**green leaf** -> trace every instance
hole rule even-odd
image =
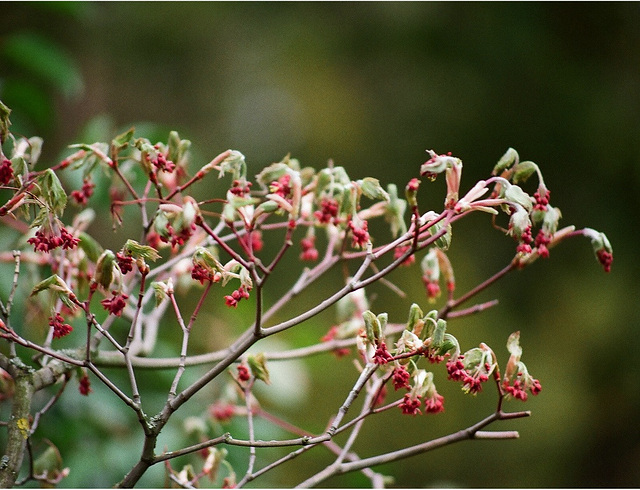
[[[103,248],[95,239],[85,232],[80,232],[79,235],[80,241],[79,246],[84,252],[89,259],[93,262],[97,262],[100,256],[103,252]]]
[[[50,209],[58,217],[62,216],[67,202],[67,196],[57,176],[53,170],[49,168],[44,171],[39,180],[42,196]]]
[[[509,185],[504,191],[504,198],[512,202],[519,204],[528,211],[531,211],[533,207],[533,201],[531,197],[517,185]]]
[[[230,155],[222,161],[219,167],[219,178],[223,177],[226,171],[232,173],[232,180],[245,180],[247,171],[245,157],[241,152],[232,149]]]
[[[154,291],[156,302],[156,307],[158,307],[164,300],[168,298],[167,290],[168,286],[163,282],[152,282],[151,285]]]
[[[519,160],[519,156],[516,150],[510,147],[506,152],[500,159],[494,167],[491,175],[497,175],[510,167]]]
[[[511,334],[508,339],[506,345],[509,353],[515,357],[519,360],[522,354],[522,349],[519,343],[520,332],[518,331]]]
[[[269,372],[266,365],[266,358],[263,352],[255,355],[249,355],[247,359],[249,366],[254,377],[266,383],[266,384],[270,384]]]
[[[268,186],[271,182],[276,181],[287,173],[291,171],[290,167],[285,163],[279,162],[277,163],[273,163],[262,170],[256,177],[257,182],[264,186]]]
[[[366,177],[358,182],[362,191],[364,195],[371,199],[376,199],[388,201],[390,200],[389,194],[383,189],[378,179],[370,177]]]
[[[134,126],[127,131],[115,137],[112,141],[112,145],[119,149],[125,148],[130,142],[132,138],[135,131]]]
[[[135,259],[143,258],[141,259],[155,261],[162,257],[155,248],[147,245],[141,245],[136,241],[129,238],[123,247],[125,254],[132,257]]]
[[[116,256],[112,251],[107,249],[100,256],[97,261],[94,279],[97,283],[101,285],[107,290],[115,278],[114,273],[114,269],[116,265]]]
[[[83,82],[81,73],[74,61],[62,47],[41,35],[31,32],[18,32],[4,37],[1,53],[6,60],[53,87],[67,97],[78,96],[83,90]]]
[[[10,132],[9,128],[11,124],[9,117],[11,111],[0,99],[0,144],[4,143],[5,139],[6,139]]]
[[[534,162],[530,161],[525,161],[517,164],[513,167],[514,173],[512,180],[513,183],[516,184],[524,182],[534,173],[535,173],[538,167]]]

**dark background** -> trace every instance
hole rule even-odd
[[[542,394],[522,406],[511,401],[508,409],[530,408],[534,416],[494,428],[520,430],[519,441],[465,442],[379,469],[396,477],[396,486],[547,487],[640,487],[640,397],[637,233],[638,217],[640,98],[640,6],[636,3],[104,3],[33,3],[0,3],[0,97],[13,111],[14,131],[45,138],[44,162],[55,163],[68,144],[93,138],[106,140],[135,123],[139,134],[163,140],[172,128],[193,142],[194,168],[228,148],[242,150],[253,173],[290,152],[305,165],[321,168],[331,158],[354,178],[373,176],[402,188],[426,159],[425,149],[452,153],[464,160],[463,191],[488,174],[496,161],[510,145],[525,159],[539,163],[564,223],[605,231],[613,245],[615,258],[611,274],[603,274],[586,239],[573,240],[552,251],[550,259],[506,278],[479,299],[499,298],[500,307],[456,325],[455,334],[468,348],[483,340],[505,357],[503,346],[510,332],[521,329],[525,363],[543,385]],[[57,417],[43,433],[59,446],[72,471],[64,486],[109,486],[128,468],[139,451],[135,422],[108,392],[96,386],[88,400],[69,394],[48,417]],[[264,405],[311,430],[321,432],[328,415],[340,403],[355,378],[351,362],[326,356],[295,367],[300,376],[264,392]],[[440,382],[448,403],[444,415],[413,418],[387,413],[366,430],[355,450],[362,456],[446,434],[491,413],[495,400],[490,390],[474,399],[463,398],[456,387]],[[451,254],[460,289],[470,288],[504,266],[511,256],[514,242],[491,230],[487,216],[476,216],[456,229]],[[292,486],[311,468],[321,469],[329,461],[319,452],[284,466],[258,486]],[[328,316],[312,321],[307,333],[280,338],[281,346],[315,341],[333,320]],[[404,321],[410,300],[384,300],[382,288],[373,311],[389,311],[391,320]],[[418,270],[392,277],[427,309]],[[421,187],[421,198],[437,209],[444,195],[443,181]],[[356,473],[327,482],[330,487],[368,484]],[[163,485],[161,467],[141,483],[150,486]],[[184,436],[179,424],[168,428],[165,443]],[[229,451],[241,476],[244,452]],[[321,287],[310,298],[324,296]]]

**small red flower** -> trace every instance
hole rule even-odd
[[[597,258],[600,263],[603,267],[605,272],[610,272],[613,260],[613,256],[612,253],[607,251],[607,250],[603,248],[597,251]]]
[[[544,231],[545,230],[540,230],[536,236],[534,244],[537,248],[537,252],[540,257],[545,258],[549,258],[549,251],[547,246],[551,241],[551,236]]]
[[[422,279],[425,286],[427,296],[429,300],[433,302],[437,298],[441,295],[441,290],[438,281],[433,281],[426,275],[422,277]]]
[[[102,300],[101,303],[104,309],[117,316],[120,316],[127,303],[126,301],[129,296],[123,293],[119,293],[116,291],[112,291],[113,295],[112,298]]]
[[[69,324],[64,323],[64,318],[57,311],[54,316],[49,318],[49,324],[53,329],[53,339],[64,337],[74,330]]]
[[[83,184],[80,190],[74,190],[70,194],[79,205],[85,205],[88,201],[88,199],[92,196],[94,191],[95,185],[88,176],[87,178],[84,179]]]
[[[468,376],[465,370],[462,356],[460,356],[456,359],[451,359],[446,365],[448,375],[448,379],[455,381],[462,381]]]
[[[247,290],[245,290],[244,286],[241,286],[231,294],[224,297],[226,305],[230,307],[236,307],[240,300],[244,299],[248,299],[250,296]]]
[[[80,239],[75,237],[70,233],[63,227],[60,231],[61,234],[60,237],[62,241],[61,245],[63,249],[67,250],[68,249],[72,249],[76,247],[80,243]]]
[[[399,259],[404,253],[408,251],[411,247],[409,244],[404,246],[399,246],[394,249],[394,259]],[[411,254],[399,265],[404,266],[409,266],[415,262],[415,255]]]
[[[308,236],[310,237],[303,238],[300,243],[302,250],[300,257],[301,260],[306,261],[315,261],[318,259],[319,253],[315,246],[315,236]]]
[[[238,380],[243,381],[248,381],[250,378],[250,372],[246,365],[242,364],[239,364],[237,368]]]
[[[251,248],[254,252],[258,252],[263,249],[264,243],[262,237],[262,232],[258,230],[254,230],[250,233],[242,236],[240,239],[244,244],[247,248],[250,242]]]
[[[403,414],[412,415],[416,415],[421,413],[420,409],[421,401],[419,396],[412,397],[410,392],[404,395],[403,402],[399,406],[401,409]]]
[[[272,194],[276,194],[284,198],[288,197],[291,193],[292,189],[290,185],[291,176],[289,174],[285,174],[276,181],[272,182],[269,186],[269,190]]]
[[[191,272],[192,279],[199,281],[202,285],[206,281],[217,282],[214,274],[206,268],[199,264],[195,264]]]
[[[394,369],[392,377],[393,384],[396,391],[401,388],[410,388],[409,382],[410,378],[410,374],[404,366],[399,366]]]
[[[355,248],[361,248],[365,247],[370,238],[368,231],[368,224],[366,220],[362,220],[362,224],[359,228],[352,220],[349,220],[348,225],[351,231],[352,235],[352,246]]]
[[[381,341],[376,350],[374,356],[373,361],[377,364],[382,365],[386,364],[392,360],[393,360],[393,356],[389,352],[384,341]]]
[[[325,224],[332,223],[330,222],[335,221],[338,215],[339,207],[337,200],[330,198],[323,198],[320,205],[320,210],[314,212],[314,216],[320,223]]]
[[[242,197],[245,195],[250,193],[250,189],[253,183],[249,182],[245,182],[238,180],[233,180],[232,186],[228,191],[237,196]]]
[[[436,392],[434,389],[434,394],[426,399],[425,400],[425,413],[430,413],[434,414],[444,411],[444,397]]]
[[[170,173],[174,171],[176,167],[175,163],[167,159],[163,152],[158,152],[157,157],[153,158],[149,155],[147,155],[147,159],[155,166],[158,171],[164,171]],[[155,148],[159,149],[157,145]]]
[[[221,422],[226,422],[230,420],[235,414],[235,408],[233,404],[221,402],[217,402],[209,407],[209,413],[216,421]]]
[[[133,258],[125,255],[117,251],[116,255],[116,259],[119,267],[122,273],[125,274],[133,270]]]
[[[534,193],[534,197],[537,203],[534,206],[534,210],[539,211],[546,211],[549,203],[550,192],[548,189],[544,190],[544,196],[540,192],[541,189],[539,189]]]
[[[0,166],[0,185],[6,185],[10,183],[13,178],[14,174],[13,168],[10,160],[3,156]]]
[[[92,393],[92,390],[90,386],[90,380],[87,374],[84,374],[79,380],[79,391],[82,395],[87,396],[88,396],[91,391]]]

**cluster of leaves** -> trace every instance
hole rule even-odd
[[[496,302],[458,308],[508,272],[549,256],[549,249],[571,236],[589,237],[597,258],[607,272],[611,268],[612,249],[605,235],[590,229],[558,228],[561,212],[549,204],[550,195],[537,164],[520,161],[516,150],[509,149],[486,180],[479,181],[459,198],[463,163],[452,155],[435,153],[420,167],[420,176],[432,181],[444,173],[447,191],[441,212],[419,210],[419,177],[407,182],[402,199],[395,183],[384,187],[373,176],[353,180],[343,167],[331,164],[318,171],[289,156],[264,168],[251,181],[243,154],[227,149],[191,175],[188,169],[190,142],[172,131],[167,142],[154,143],[130,130],[105,143],[72,145],[73,153],[51,168],[35,170],[42,142],[39,138],[16,138],[9,132],[9,109],[0,104],[0,185],[9,195],[0,212],[4,223],[24,233],[11,256],[16,268],[12,292],[1,307],[0,337],[7,341],[0,362],[7,383],[6,398],[16,397],[18,381],[34,392],[63,379],[63,386],[46,409],[55,402],[75,373],[81,394],[91,394],[91,379],[99,380],[137,414],[145,439],[141,457],[120,484],[133,486],[150,466],[164,461],[170,480],[188,488],[204,476],[215,478],[221,468],[227,468],[226,486],[243,485],[304,451],[330,441],[339,432],[351,430],[352,436],[344,448],[334,448],[339,459],[302,485],[313,485],[339,472],[360,470],[373,479],[381,477],[369,467],[433,448],[423,445],[360,460],[350,449],[365,418],[394,407],[408,415],[443,412],[444,400],[435,388],[433,372],[419,363],[445,363],[449,379],[460,382],[465,393],[476,394],[491,377],[495,380],[498,398],[497,411],[468,430],[450,436],[452,441],[480,436],[482,428],[497,420],[525,416],[527,412],[503,413],[502,402],[509,397],[524,400],[542,388],[523,363],[518,331],[506,342],[510,357],[501,375],[495,352],[484,343],[463,352],[459,340],[446,330],[450,319],[484,310]],[[294,327],[336,304],[339,319],[318,345],[279,354],[280,360],[332,351],[342,356],[355,345],[362,371],[325,434],[280,441],[256,440],[252,419],[261,413],[251,389],[257,380],[269,383],[268,354],[248,355],[248,349],[263,339]],[[494,225],[517,242],[513,257],[505,268],[469,292],[457,297],[453,267],[447,255],[455,222],[476,211],[491,213]],[[207,384],[227,372],[231,389],[210,408],[210,415],[220,421],[243,413],[251,430],[249,441],[200,430],[202,443],[156,455],[155,442],[171,416]],[[410,267],[421,253],[420,269],[429,303],[437,300],[444,284],[448,295],[444,307],[424,313],[417,303],[411,305],[407,324],[389,324],[387,313],[372,314],[364,290],[399,267]],[[190,334],[206,301],[210,299],[231,308],[250,301],[254,311],[253,323],[224,350],[189,357]],[[126,206],[136,209],[140,220],[137,238],[128,237],[119,250],[106,249],[87,232],[97,213],[90,208],[98,171],[109,175],[113,227],[121,226]],[[35,325],[14,326],[11,308],[20,276],[20,261],[32,261],[51,274],[36,281],[28,301],[49,297],[47,336]],[[314,307],[273,325],[268,322],[296,296],[337,264],[356,267],[339,287]],[[148,416],[137,384],[137,368],[175,368],[175,376],[161,412]],[[279,264],[291,265],[291,248],[297,235],[301,252],[294,257],[306,264],[294,285],[272,305],[265,304],[263,289]],[[180,357],[169,359],[153,357],[160,322],[168,310],[182,332],[182,343],[175,348]],[[197,201],[190,191],[213,172],[230,181],[225,197]],[[254,467],[256,447],[300,446],[286,457],[258,470]],[[240,480],[225,458],[224,444],[250,447],[248,466]],[[10,429],[8,453],[18,455],[37,428],[37,422]],[[205,451],[202,471],[172,469],[170,460],[180,455]],[[182,312],[177,291],[201,290],[197,304],[188,319]],[[52,483],[66,474],[57,458],[55,468],[43,473],[31,471],[27,477]],[[105,366],[119,366],[128,373],[129,387],[118,386],[102,371]],[[386,222],[390,233],[375,246],[368,223],[378,217]],[[362,390],[367,391],[361,414],[343,425],[344,415]],[[66,172],[81,172],[83,186],[66,192],[60,178]],[[214,364],[190,385],[182,379],[188,365]],[[275,252],[263,250],[263,233],[280,233],[283,242]],[[124,338],[110,331],[117,317],[131,325]],[[20,364],[16,345],[38,354],[35,361]],[[388,382],[404,395],[384,405]],[[520,185],[535,174],[539,183],[531,196]],[[14,484],[23,456],[14,458],[11,477],[2,482]],[[75,337],[75,349],[57,348],[60,337]],[[77,211],[69,222],[62,219],[71,202]],[[316,234],[325,233],[323,252],[317,249]],[[483,437],[510,438],[512,433],[483,433]],[[75,334],[71,323],[81,324],[87,335]],[[29,404],[22,406],[21,421],[29,414]],[[499,215],[506,216],[506,228],[497,223]]]

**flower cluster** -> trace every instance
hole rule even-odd
[[[90,380],[87,374],[85,372],[79,380],[79,387],[78,387],[80,394],[85,395],[83,396],[88,396],[92,391],[90,384]]]
[[[65,323],[64,319],[59,312],[56,312],[55,315],[49,318],[49,324],[53,329],[53,338],[55,339],[63,337],[67,335],[73,331],[72,325]]]
[[[433,379],[433,373],[420,369],[415,372],[413,376],[413,387],[411,387],[409,392],[405,394],[402,401],[399,406],[403,414],[412,415],[416,415],[421,413],[420,408],[422,404],[421,400],[424,398],[424,409],[426,413],[436,414],[444,411],[444,397],[437,392]]]
[[[320,205],[320,209],[314,212],[314,216],[321,224],[325,224],[334,223],[337,221],[339,206],[338,202],[336,199],[324,197],[321,201]]]
[[[388,350],[384,341],[380,341],[378,345],[374,354],[373,361],[377,364],[383,365],[393,360],[393,356],[391,354]]]
[[[308,236],[300,240],[302,251],[300,255],[300,259],[304,261],[315,261],[318,259],[319,253],[315,246],[315,236]]]
[[[86,205],[89,199],[93,194],[95,185],[90,178],[86,178],[83,180],[83,184],[80,190],[74,190],[70,193],[71,197],[75,200],[77,204],[82,205]]]
[[[352,234],[352,246],[355,248],[364,248],[369,241],[370,240],[370,236],[368,232],[368,224],[366,220],[360,220],[360,224],[354,223],[354,220],[349,220],[348,223],[349,228]]]
[[[123,293],[119,293],[118,291],[112,291],[112,298],[107,298],[101,301],[102,306],[106,310],[111,314],[118,316],[121,316],[122,312],[126,306],[127,300],[129,296]]]
[[[167,159],[166,155],[159,150],[153,158],[150,154],[147,154],[147,158],[152,164],[156,169],[158,171],[163,171],[169,173],[173,172],[175,170],[176,166],[174,162]],[[154,147],[157,151],[160,149],[159,145],[155,145]]]
[[[209,407],[209,412],[212,418],[219,422],[228,422],[235,414],[235,407],[233,404],[222,402],[216,402]]]
[[[221,275],[210,270],[200,264],[194,264],[191,273],[191,277],[196,280],[203,284],[207,281],[213,282],[217,282],[221,279]]]
[[[33,245],[35,251],[49,252],[54,249],[61,247],[66,250],[75,248],[78,244],[80,240],[72,235],[66,228],[62,227],[59,235],[45,233],[42,229],[36,231],[35,236],[27,240],[27,243]]]
[[[227,306],[235,308],[242,299],[247,299],[250,297],[249,293],[244,286],[241,286],[230,295],[226,295],[224,298]]]

